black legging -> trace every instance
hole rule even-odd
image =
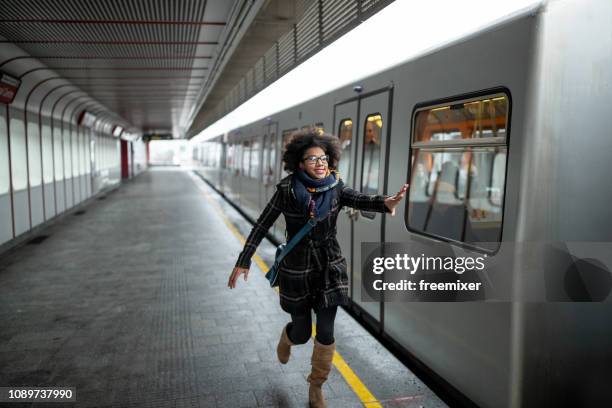
[[[337,310],[337,305],[322,309],[316,313],[316,339],[320,344],[329,345],[335,342],[333,334],[334,328],[334,322]],[[312,332],[312,317],[310,312],[305,315],[291,315],[292,321],[287,326],[287,333],[290,341],[295,344],[303,344],[307,342],[311,336]]]

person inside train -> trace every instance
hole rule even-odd
[[[284,258],[279,267],[280,307],[291,316],[291,321],[283,328],[277,348],[277,358],[285,365],[289,360],[291,346],[306,343],[312,335],[312,309],[316,316],[316,332],[311,360],[312,370],[307,379],[309,383],[309,401],[312,407],[327,407],[321,388],[329,374],[336,345],[334,335],[334,322],[338,306],[349,304],[347,266],[336,237],[336,220],[341,207],[346,206],[361,210],[395,214],[395,208],[404,197],[409,184],[404,184],[398,192],[392,196],[382,195],[367,195],[344,186],[336,171],[341,152],[339,139],[329,134],[321,134],[313,128],[295,133],[283,155],[284,168],[290,174],[277,184],[277,189],[256,222],[246,241],[228,281],[229,288],[235,288],[237,280],[242,273],[247,281],[252,255],[268,230],[281,213],[285,216],[288,241],[309,221],[313,220],[317,223]]]
[[[363,158],[364,162],[363,169],[364,169],[363,192],[369,194],[375,194],[378,190],[378,181],[380,162],[381,146],[380,146],[382,122],[380,120],[380,116],[371,116],[366,122],[364,145],[364,153]]]

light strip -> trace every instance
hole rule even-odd
[[[448,0],[426,1],[397,0],[392,3],[297,67],[191,139],[192,143],[204,141],[314,98],[335,89],[352,84],[361,79],[403,63],[420,55],[431,52],[486,27],[533,11],[541,5],[542,0],[515,0],[511,1],[469,0],[460,1]]]

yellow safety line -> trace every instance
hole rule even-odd
[[[366,408],[383,408],[380,403],[350,367],[339,353],[335,351],[332,362],[361,401]],[[209,203],[211,203],[226,225],[243,246],[246,240],[238,230],[225,215],[219,205],[210,197],[208,193],[200,189]],[[266,273],[269,269],[261,257],[255,252],[253,258],[261,270]],[[313,323],[312,332],[312,337],[316,336],[316,325]],[[278,287],[273,288],[278,292]]]

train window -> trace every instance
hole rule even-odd
[[[496,250],[501,239],[503,197],[505,184],[507,145],[506,131],[509,112],[509,97],[505,94],[496,94],[439,105],[416,109],[413,120],[410,185],[408,197],[407,227],[411,230],[447,240],[466,243],[471,246],[490,251]]]
[[[249,177],[249,164],[250,154],[251,142],[247,140],[242,143],[242,175],[248,177]]]
[[[10,130],[10,145],[11,165],[13,190],[16,191],[27,188],[26,150],[24,127],[22,120],[12,118],[10,121],[9,132]]]
[[[250,177],[260,180],[261,178],[261,161],[260,157],[261,151],[261,142],[259,138],[255,138],[252,144],[251,148],[250,171]]]
[[[27,126],[28,132],[28,152],[29,178],[30,186],[37,186],[41,184],[40,142],[38,125],[30,122]]]
[[[230,170],[233,169],[233,161],[234,149],[234,145],[228,143],[226,146],[226,162],[225,167]]]
[[[8,192],[10,187],[9,174],[9,160],[8,139],[6,122],[4,117],[0,114],[0,194],[4,194]]]
[[[364,130],[362,173],[361,191],[367,194],[378,194],[378,184],[380,163],[381,151],[382,121],[382,116],[378,113],[369,115],[366,119]]]
[[[342,179],[349,185],[350,179],[351,157],[351,147],[353,131],[353,121],[348,118],[341,121],[339,127],[338,134],[341,150],[341,157],[338,166],[338,170]]]
[[[266,172],[268,178],[267,179],[269,183],[273,183],[275,175],[274,169],[276,168],[276,134],[271,132],[269,139],[269,153],[270,155],[268,168]]]
[[[274,134],[264,135],[263,144],[264,148],[263,152],[262,173],[262,179],[265,186],[271,185],[273,181],[274,173],[273,169],[274,169],[272,160],[274,153],[274,145],[273,140]]]

